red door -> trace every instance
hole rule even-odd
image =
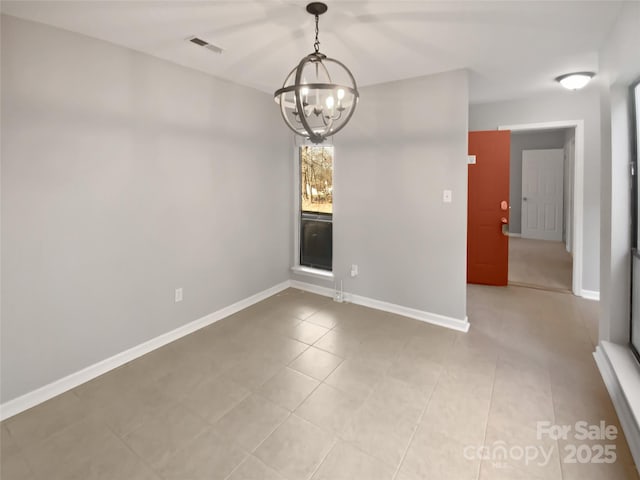
[[[470,163],[468,167],[468,229],[467,252],[467,283],[493,285],[507,285],[508,277],[508,237],[502,233],[502,225],[508,222],[510,139],[510,131],[481,131],[469,133],[469,155],[476,156],[476,164]]]

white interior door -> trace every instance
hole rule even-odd
[[[549,149],[547,150],[524,150],[522,162],[522,238],[562,241],[563,225],[563,177],[564,149]]]

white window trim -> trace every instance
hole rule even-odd
[[[316,145],[305,141],[304,143],[294,145],[293,162],[294,197],[293,202],[293,237],[293,266],[290,268],[293,273],[326,280],[334,280],[335,278],[333,271],[334,264],[331,271],[323,270],[300,265],[300,218],[301,214],[300,195],[301,190],[300,179],[300,147],[307,145],[312,146]],[[334,151],[334,168],[333,172],[334,184],[334,192],[335,190],[335,148]],[[332,219],[334,218],[332,213]]]
[[[317,278],[329,280],[334,280],[334,275],[332,271],[330,271],[303,266],[298,265],[291,268],[292,271],[297,274]]]

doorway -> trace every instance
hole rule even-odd
[[[582,248],[583,121],[568,121],[498,127],[501,130],[511,130],[512,139],[510,189],[511,193],[509,267],[509,283],[559,291],[571,292],[577,295],[581,294]]]

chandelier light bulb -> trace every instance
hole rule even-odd
[[[334,106],[334,99],[332,96],[328,96],[326,99],[326,105],[328,109],[332,109]]]

